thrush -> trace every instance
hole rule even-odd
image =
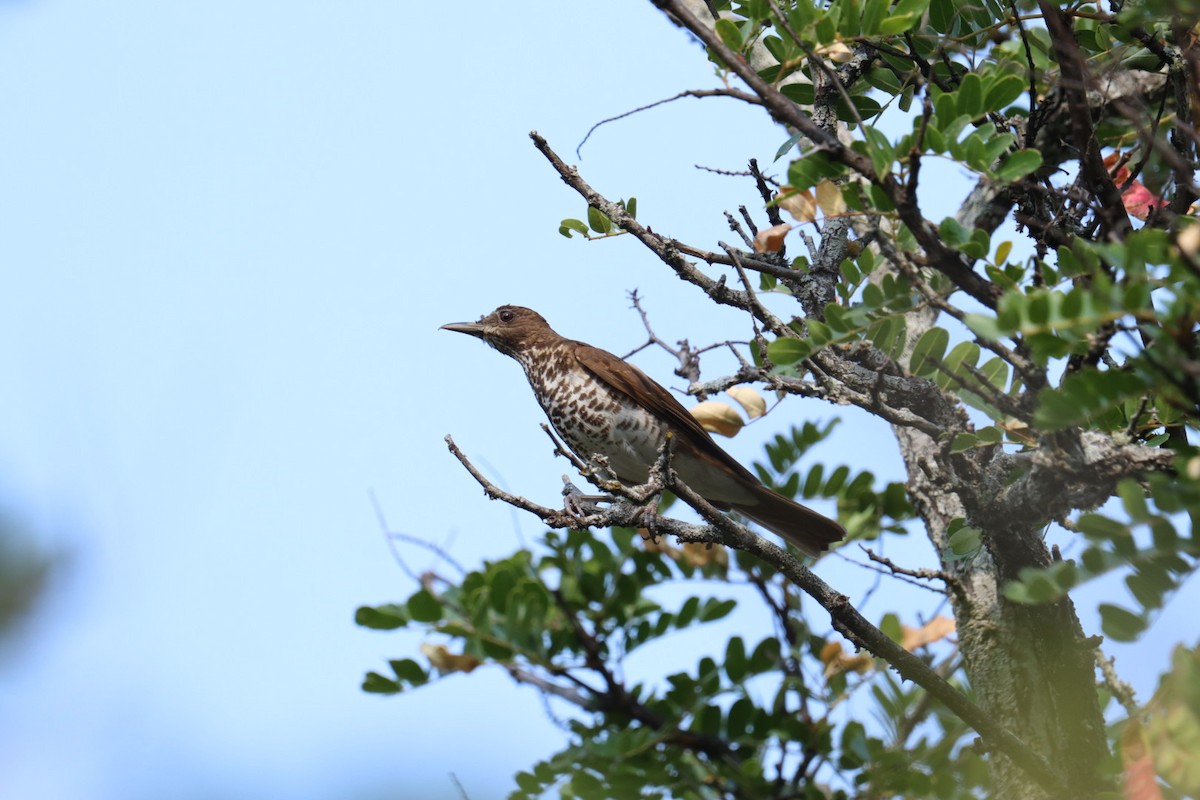
[[[717,508],[736,511],[766,528],[813,557],[846,535],[840,524],[764,486],[753,474],[723,450],[675,397],[635,366],[606,351],[557,334],[539,314],[525,307],[504,305],[473,323],[450,323],[441,328],[477,337],[521,364],[538,401],[561,438],[583,460],[590,463],[597,454],[605,457],[609,468],[621,482],[631,486],[645,483],[667,432],[673,434],[671,465],[681,481]]]

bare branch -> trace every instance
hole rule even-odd
[[[752,94],[730,87],[725,87],[720,89],[698,90],[690,90],[684,91],[672,97],[663,99],[599,121],[590,128],[577,146],[576,156],[581,159],[581,149],[595,131],[603,125],[629,117],[635,114],[684,98],[731,97],[750,104],[761,105],[761,100]]]

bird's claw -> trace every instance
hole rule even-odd
[[[598,504],[604,502],[611,502],[612,498],[602,495],[586,495],[564,476],[564,485],[562,492],[564,499],[564,513],[573,521],[582,526],[586,525],[588,519],[599,512]]]
[[[648,500],[641,508],[639,514],[641,525],[650,541],[656,543],[660,534],[658,526],[659,517],[658,512],[659,498],[656,494]]]

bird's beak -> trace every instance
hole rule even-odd
[[[477,337],[482,337],[484,334],[484,325],[477,323],[460,322],[458,323],[448,323],[439,328],[445,330],[463,333]]]

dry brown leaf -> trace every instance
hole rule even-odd
[[[1014,439],[1026,444],[1035,444],[1037,441],[1037,437],[1031,430],[1028,424],[1019,420],[1013,419],[1007,419],[997,423],[998,426],[1004,430]]]
[[[705,430],[728,437],[735,436],[744,424],[742,418],[732,407],[725,403],[717,401],[703,401],[689,410]]]
[[[816,50],[816,54],[822,55],[835,63],[847,63],[853,56],[853,50],[843,42],[836,41],[832,43]]]
[[[851,656],[845,652],[840,642],[830,641],[823,646],[819,655],[820,660],[825,664],[824,676],[827,680],[839,674],[850,671],[855,671],[861,674],[868,672],[874,667],[874,659],[866,652]]]
[[[645,528],[639,528],[638,531],[641,537],[644,549],[648,552],[655,553],[665,553],[674,558],[677,556],[677,550],[662,536],[652,537],[649,530]]]
[[[788,186],[783,186],[780,191],[778,206],[785,211],[800,223],[810,223],[815,221],[817,208],[815,197],[811,190],[800,191]]]
[[[701,567],[713,564],[724,566],[728,565],[728,553],[725,546],[698,542],[689,542],[682,545],[682,557],[691,565]]]
[[[1194,456],[1185,463],[1185,471],[1189,479],[1194,480],[1200,478],[1200,456]]]
[[[739,385],[727,388],[726,393],[734,399],[743,409],[750,419],[755,419],[763,416],[766,412],[766,402],[757,390],[748,386]]]
[[[819,656],[820,660],[828,666],[832,662],[844,656],[844,649],[840,642],[831,640],[824,645],[821,650]]]
[[[940,640],[953,633],[956,628],[954,619],[939,614],[919,629],[904,625],[901,626],[902,633],[901,646],[908,651],[914,651],[918,648]]]
[[[1181,251],[1185,254],[1191,256],[1195,256],[1200,250],[1200,223],[1193,223],[1185,226],[1179,233],[1177,239],[1177,243]]]
[[[780,224],[758,231],[754,238],[754,252],[759,253],[772,253],[781,251],[784,246],[784,241],[787,233],[791,230],[791,226],[784,224]]]
[[[815,197],[817,205],[826,216],[838,216],[846,213],[847,207],[840,188],[832,182],[826,179],[817,184],[815,188]]]
[[[480,660],[473,656],[452,653],[443,645],[436,645],[424,642],[420,647],[420,651],[429,660],[430,664],[442,673],[462,672],[469,673],[480,664]]]

